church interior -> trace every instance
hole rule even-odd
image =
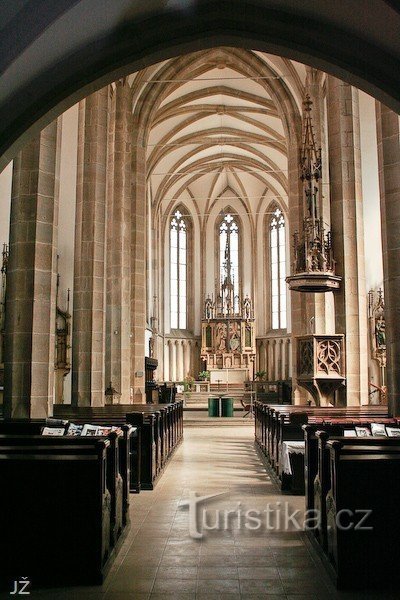
[[[394,548],[399,542],[400,483],[400,326],[399,322],[400,118],[391,103],[353,79],[286,52],[250,49],[248,44],[208,43],[146,61],[137,70],[102,73],[40,109],[44,114],[10,135],[0,174],[0,414],[1,550],[0,597],[21,594],[50,598],[213,600],[217,599],[396,598],[399,584]],[[18,19],[11,9],[4,25]],[[387,9],[400,18],[388,1]]]

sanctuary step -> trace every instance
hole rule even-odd
[[[242,390],[233,389],[228,392],[222,391],[218,392],[214,391],[206,392],[193,392],[177,394],[177,399],[182,400],[183,402],[184,409],[207,409],[208,405],[208,399],[212,396],[217,396],[220,394],[225,394],[234,399],[234,408],[237,409],[242,410],[241,400],[245,398],[244,391]]]
[[[211,427],[248,426],[253,423],[252,418],[243,418],[244,414],[243,408],[241,406],[240,410],[234,410],[234,417],[209,417],[207,409],[184,409],[184,413],[183,420],[185,428],[188,427]]]

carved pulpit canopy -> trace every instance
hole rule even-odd
[[[285,279],[291,290],[302,292],[325,292],[337,289],[342,278],[336,275],[331,233],[324,222],[322,207],[322,165],[321,148],[317,149],[311,119],[311,110],[312,102],[307,94],[304,104],[304,117],[303,142],[301,150],[300,169],[300,178],[303,183],[303,220],[301,232],[294,232],[294,259],[292,267],[292,274]]]

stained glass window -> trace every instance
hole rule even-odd
[[[269,231],[270,243],[270,263],[271,285],[271,319],[272,329],[285,329],[287,325],[286,290],[287,290],[286,281],[286,257],[285,234],[285,221],[282,211],[278,208],[276,208],[270,221]]]
[[[239,226],[237,220],[233,214],[229,213],[226,214],[219,227],[219,260],[220,282],[221,284],[223,282],[226,276],[226,269],[229,262],[230,268],[231,277],[234,288],[234,293],[237,303],[239,296]],[[236,305],[234,308],[235,312],[240,308]]]
[[[171,220],[170,227],[170,323],[171,329],[186,329],[187,325],[187,226],[182,214],[178,209],[174,214]]]

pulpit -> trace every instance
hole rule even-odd
[[[324,405],[333,404],[333,396],[334,392],[345,384],[344,361],[343,348],[344,340],[344,336],[340,334],[334,334],[332,335],[312,335],[302,336],[297,338],[298,375],[297,380],[298,384],[308,390],[313,397],[317,405],[324,406]]]

